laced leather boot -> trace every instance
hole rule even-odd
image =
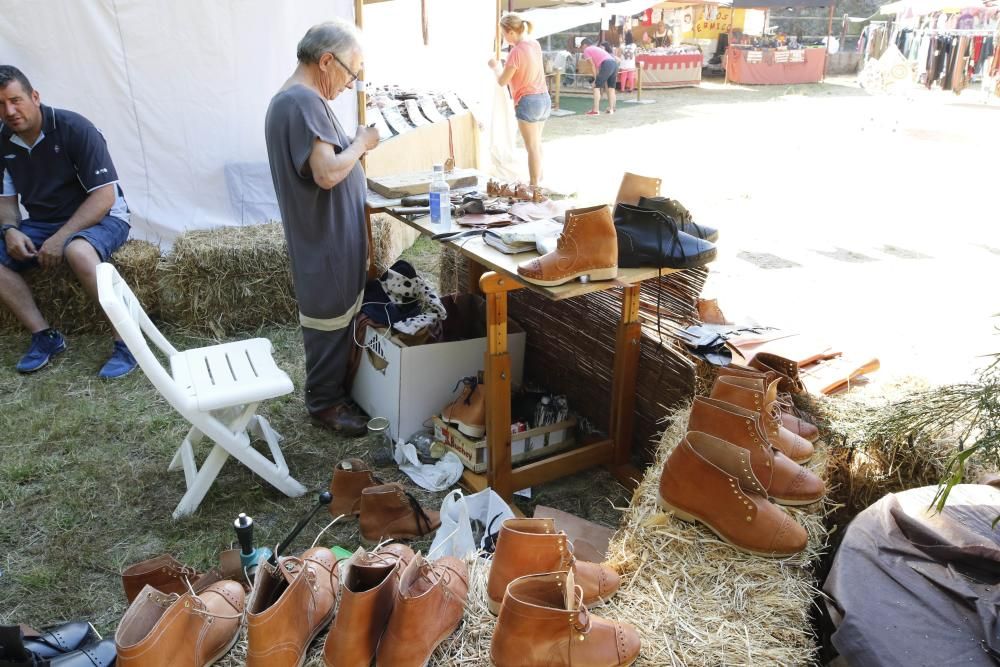
[[[506,591],[492,640],[490,654],[493,667],[619,667],[633,664],[639,654],[641,646],[638,633],[633,626],[592,616],[583,602],[583,590],[575,584],[572,570],[523,576],[512,581]]]
[[[582,588],[584,605],[602,604],[616,593],[620,584],[619,576],[614,570],[605,565],[576,560],[573,554],[572,545],[565,533],[556,531],[553,518],[514,518],[505,520],[501,527],[491,564],[487,588],[488,606],[491,613],[499,613],[505,590],[511,581],[525,575],[566,570],[573,570],[576,583]]]
[[[782,380],[779,386],[779,391],[795,394],[807,393],[800,378],[798,364],[794,361],[775,354],[762,352],[756,354],[749,363],[750,367],[763,372],[772,371],[778,374]]]
[[[690,430],[668,457],[660,477],[658,505],[682,521],[702,523],[724,541],[741,551],[765,557],[784,557],[793,555],[804,549],[807,543],[807,532],[787,514],[767,499],[761,482],[754,473],[747,450],[705,433]]]
[[[334,470],[330,486],[332,500],[328,507],[329,513],[334,517],[343,515],[349,518],[360,514],[362,491],[366,488],[379,485],[383,483],[380,479],[373,475],[367,464],[363,460],[356,458],[351,458],[340,461]]]
[[[640,197],[637,206],[640,208],[659,211],[676,222],[680,231],[696,237],[714,243],[718,241],[719,231],[710,227],[695,224],[689,211],[679,201],[663,197]]]
[[[485,433],[486,393],[481,376],[472,376],[461,379],[458,384],[465,384],[459,398],[444,408],[441,414],[443,421],[456,427],[462,433],[472,438],[482,438]]]
[[[130,605],[117,629],[115,636],[117,663],[120,667],[206,667],[221,659],[239,639],[244,610],[245,594],[243,587],[235,581],[223,580],[212,584],[198,594],[165,594],[147,585]]]
[[[264,561],[258,567],[247,611],[247,667],[300,667],[305,661],[310,643],[330,622],[334,616],[338,584],[336,576],[336,560],[329,548],[317,547],[306,550],[301,557],[281,557],[276,568]]]
[[[632,206],[637,206],[641,197],[657,197],[660,193],[661,179],[652,177],[648,177],[635,174],[628,172],[624,172],[615,203],[619,204],[623,203]]]
[[[640,208],[619,203],[614,210],[614,225],[618,243],[618,265],[624,268],[651,267],[681,269],[700,267],[714,260],[718,251],[712,243],[681,231],[674,220],[658,211]]]
[[[609,207],[604,205],[566,211],[564,229],[558,238],[556,249],[538,258],[518,264],[518,275],[527,282],[544,286],[557,286],[576,278],[586,277],[590,280],[611,280],[618,276],[618,253],[617,238]]]
[[[810,504],[822,499],[826,489],[823,481],[809,470],[797,464],[771,446],[762,426],[759,414],[717,399],[697,397],[694,402],[688,424],[688,431],[700,431],[721,439],[748,452],[755,477],[761,484],[761,488],[752,490],[771,497],[779,504],[796,506]]]
[[[811,443],[815,443],[819,438],[819,430],[815,425],[798,415],[805,414],[795,406],[791,394],[782,391],[777,397],[781,412],[781,421],[783,426],[793,433],[807,440]],[[733,376],[749,378],[763,378],[767,387],[775,380],[780,380],[781,376],[773,371],[759,371],[736,364],[731,364],[718,368],[718,376]]]
[[[461,623],[468,594],[468,573],[464,562],[447,556],[430,563],[418,554],[404,570],[400,578],[394,606],[385,631],[378,645],[376,667],[421,667],[427,664],[436,647],[448,637]]]
[[[770,444],[797,463],[806,463],[814,454],[814,447],[809,441],[793,433],[782,425],[780,405],[777,401],[777,390],[780,380],[775,380],[768,386],[762,378],[746,378],[731,376],[721,376],[715,381],[711,394],[712,398],[716,398],[760,414],[762,423]]]
[[[375,656],[378,644],[390,617],[395,602],[399,574],[414,557],[413,551],[405,545],[390,544],[373,553],[359,549],[346,564],[341,585],[341,597],[337,614],[324,646],[324,662],[327,667],[369,667]]]
[[[398,483],[390,483],[363,489],[360,523],[362,543],[369,547],[382,540],[416,539],[437,529],[440,525],[439,512],[422,508],[417,500]]]

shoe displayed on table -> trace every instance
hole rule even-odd
[[[367,546],[373,545],[382,540],[416,539],[437,530],[441,523],[439,512],[422,508],[418,501],[398,483],[390,483],[363,489],[360,519],[361,542]]]
[[[626,171],[623,176],[615,202],[617,204],[623,203],[633,206],[637,205],[641,197],[655,197],[660,195],[661,179],[634,174]]]
[[[617,238],[609,207],[602,205],[592,207],[569,210],[565,214],[565,224],[557,242],[556,250],[518,265],[518,275],[527,282],[544,286],[557,286],[577,278],[584,280],[611,280],[618,276],[618,249]]]
[[[150,586],[145,586],[126,611],[115,633],[119,667],[207,667],[222,659],[238,641],[245,607],[245,591],[239,582],[224,580],[212,584],[199,593],[165,594]]]
[[[320,425],[346,437],[358,437],[367,433],[368,418],[345,403],[340,403],[316,413],[311,414],[312,419]]]
[[[422,667],[427,664],[434,651],[461,623],[468,594],[468,573],[466,565],[460,560],[448,556],[429,562],[417,554],[403,571],[399,581],[395,602],[386,629],[379,642],[376,659],[376,667]]]
[[[618,574],[610,567],[600,564],[576,560],[571,543],[565,533],[556,530],[554,520],[550,518],[517,518],[505,520],[501,526],[490,570],[487,587],[487,601],[490,613],[498,614],[508,584],[516,578],[528,575],[572,569],[577,585],[582,588],[584,604],[602,604],[617,592],[620,582]]]
[[[112,355],[100,370],[98,376],[102,378],[111,379],[122,377],[132,372],[138,365],[136,360],[126,345],[123,341],[115,341]]]
[[[659,484],[658,506],[681,520],[702,523],[721,539],[740,551],[766,557],[787,557],[801,552],[807,545],[807,533],[793,518],[768,500],[763,485],[754,473],[747,450],[705,433],[690,431],[671,453],[664,465]]]
[[[619,203],[614,209],[614,228],[616,233],[618,250],[618,265],[623,268],[654,267],[677,269],[686,269],[704,266],[715,259],[717,250],[714,244],[681,231],[673,219],[657,211]]]
[[[442,409],[441,417],[444,422],[453,425],[463,434],[475,439],[481,438],[485,433],[486,409],[486,392],[483,385],[482,372],[478,375],[466,377],[460,380],[455,387],[456,391],[459,385],[464,385],[460,397]]]
[[[580,665],[591,667],[619,667],[633,664],[642,649],[638,631],[630,624],[611,621],[590,614],[583,600],[583,593],[571,570],[522,576],[512,581],[506,590],[491,644],[490,659],[495,667],[569,667]]]
[[[336,559],[330,549],[318,547],[306,550],[301,557],[281,557],[276,568],[263,560],[258,567],[247,608],[247,667],[301,667],[307,656],[309,645],[334,617],[339,583],[336,574]]]
[[[61,333],[53,328],[31,334],[31,342],[28,350],[17,363],[15,367],[19,373],[32,373],[46,366],[53,356],[63,352],[66,348],[66,342]]]
[[[379,642],[387,625],[395,603],[399,575],[414,558],[414,553],[409,547],[399,544],[389,544],[372,553],[359,549],[347,562],[342,574],[338,612],[324,644],[323,658],[327,667],[368,667],[374,659]]]
[[[356,458],[341,460],[335,467],[330,486],[330,492],[333,498],[328,507],[329,514],[335,517],[343,515],[348,518],[356,517],[360,514],[361,506],[362,492],[366,488],[383,484],[382,480],[375,476],[363,460]]]
[[[710,227],[695,224],[689,211],[678,201],[664,197],[640,197],[637,206],[644,209],[659,211],[674,220],[680,231],[696,237],[713,243],[717,242],[719,235],[718,230]]]

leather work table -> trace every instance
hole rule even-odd
[[[443,243],[465,256],[469,263],[470,291],[482,293],[486,300],[487,318],[487,350],[485,358],[487,466],[486,476],[465,469],[462,482],[475,492],[490,486],[507,501],[511,500],[513,492],[566,476],[602,464],[627,488],[633,489],[641,476],[630,460],[641,331],[639,316],[640,282],[677,271],[657,268],[620,269],[617,280],[582,283],[577,280],[555,287],[544,287],[524,282],[517,276],[517,264],[535,256],[533,252],[511,255],[505,254],[486,244],[480,235]],[[587,444],[511,469],[511,373],[507,342],[507,294],[518,289],[530,289],[552,300],[566,299],[601,290],[623,289],[622,311],[617,330],[611,398],[610,439]],[[429,216],[410,219],[394,214],[391,202],[369,192],[365,215],[384,213],[430,237],[445,230],[432,228]],[[452,221],[451,230],[467,229]]]

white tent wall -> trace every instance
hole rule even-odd
[[[168,244],[184,230],[257,223],[278,217],[267,162],[263,130],[265,112],[270,98],[295,67],[295,46],[309,26],[336,17],[354,22],[354,0],[298,0],[289,3],[266,0],[173,0],[164,3],[147,0],[4,0],[0,18],[0,61],[20,67],[41,93],[44,104],[76,111],[91,119],[105,134],[132,212],[133,236]],[[334,111],[350,135],[356,128],[356,97],[348,91],[333,102]]]

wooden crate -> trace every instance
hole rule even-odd
[[[523,463],[544,458],[568,449],[575,444],[574,435],[576,420],[570,419],[566,421],[513,434],[511,446],[513,464]],[[436,416],[433,419],[435,438],[458,456],[465,467],[476,473],[485,473],[487,469],[487,444],[485,438],[474,441]]]

